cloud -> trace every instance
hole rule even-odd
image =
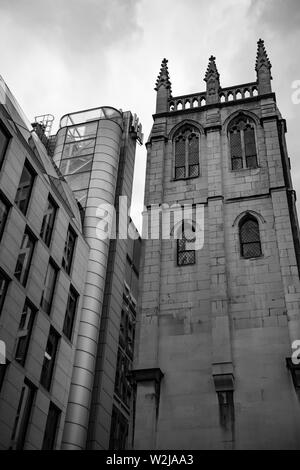
[[[249,13],[253,15],[256,21],[269,27],[275,35],[286,34],[288,36],[299,30],[300,16],[300,4],[299,0],[276,0],[274,3],[274,0],[251,0],[251,4],[249,8]]]
[[[44,1],[29,0],[21,2],[17,0],[0,0],[0,6],[3,15],[13,20],[15,30],[20,29],[25,38],[34,36],[35,40],[45,44],[49,48],[58,48],[58,53],[69,54],[88,54],[108,48],[134,40],[136,36],[141,34],[141,28],[137,23],[137,7],[140,0],[80,0],[64,1],[58,0]]]

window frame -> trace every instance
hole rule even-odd
[[[51,325],[49,331],[49,332],[45,349],[43,363],[41,371],[40,380],[40,384],[48,391],[50,391],[53,379],[54,371],[57,360],[58,351],[59,347],[60,339],[61,338],[58,332]],[[47,358],[47,354],[49,357],[49,353],[47,351],[48,346],[51,333],[55,338],[55,349],[53,354],[50,359]]]
[[[5,282],[4,289],[4,293],[2,297],[0,297],[0,317],[1,315],[5,301],[7,294],[8,288],[11,281],[11,279],[5,272],[1,267],[0,269],[0,276],[2,276]]]
[[[50,256],[47,267],[43,284],[43,288],[40,303],[40,308],[49,316],[50,316],[53,302],[54,295],[58,277],[59,271],[59,269],[57,265],[51,257]],[[50,265],[54,270],[55,274],[54,277],[54,281],[51,290],[51,295],[48,303],[49,307],[45,308],[44,303],[45,302],[44,295],[45,290],[46,286],[46,282],[48,275],[48,270]]]
[[[0,242],[1,242],[6,226],[10,212],[12,205],[3,193],[0,190],[0,200],[6,207],[7,211],[4,218],[4,223],[3,221],[2,227],[0,224]]]
[[[240,221],[238,225],[239,234],[240,256],[243,259],[257,259],[262,257],[263,256],[262,249],[261,237],[260,232],[261,234],[259,222],[256,217],[253,216],[249,214],[246,214]],[[258,240],[253,242],[244,242],[242,239],[242,229],[245,224],[250,221],[254,222],[257,224],[258,230]],[[248,245],[252,243],[257,243],[259,246],[260,254],[256,256],[245,256],[244,251],[244,245]]]
[[[184,222],[183,220],[181,227],[181,237],[176,239],[177,262],[177,266],[180,267],[187,266],[191,266],[196,264],[196,250],[181,249],[180,244],[182,243],[180,242],[185,242],[185,247],[187,242],[188,243],[192,243],[194,241],[185,237],[185,231]],[[181,262],[179,258],[181,253],[190,253],[188,252],[193,252],[193,260],[190,262]],[[193,222],[193,224],[189,223],[185,224],[187,225],[186,229],[187,229],[189,225],[191,229],[195,232],[195,227]]]
[[[12,139],[12,135],[4,123],[2,119],[0,119],[0,131],[3,131],[3,134],[7,137],[7,141],[2,152],[0,154],[0,170],[1,172],[4,163],[5,157],[6,157],[9,145]]]
[[[68,296],[67,304],[64,321],[63,328],[63,333],[68,339],[68,340],[72,341],[73,331],[74,333],[74,327],[76,319],[78,304],[79,299],[79,295],[75,288],[71,285],[70,286]],[[66,324],[68,316],[68,311],[71,294],[73,294],[75,298],[75,301],[74,312],[72,313],[71,320],[68,332]]]
[[[37,240],[36,237],[29,228],[30,227],[26,226],[24,232],[20,248],[19,247],[19,252],[14,273],[15,278],[24,286],[22,287],[26,287],[29,275],[30,269],[32,265],[32,261],[36,243]],[[16,274],[18,264],[24,239],[24,238],[26,234],[30,240],[31,238],[32,244],[32,249],[26,262],[26,267],[24,271],[24,275],[22,280],[22,277],[24,265],[23,263],[22,268],[19,278]]]
[[[110,432],[109,446],[109,450],[126,450],[127,448],[129,436],[129,421],[119,408],[114,404],[113,405]]]
[[[185,123],[176,131],[172,139],[172,153],[173,169],[172,173],[173,181],[185,180],[197,178],[201,176],[200,167],[201,143],[201,134],[199,130],[195,125],[191,124]],[[183,139],[185,147],[185,166],[176,166],[176,143],[181,139]],[[195,135],[198,141],[198,159],[196,164],[190,164],[189,143],[190,138]],[[190,175],[190,166],[197,166],[197,175]],[[176,171],[179,168],[184,168],[184,176],[178,176],[177,178]]]
[[[38,309],[36,308],[28,298],[26,298],[24,304],[22,311],[17,334],[18,339],[15,352],[15,360],[24,368],[26,361],[32,333]],[[29,307],[31,310],[30,316],[28,320],[29,325],[27,329],[27,334],[22,336],[20,333],[25,330],[20,328],[22,321],[22,317],[24,313],[26,307]],[[18,353],[20,346],[21,342],[21,338],[25,338],[25,346],[23,355],[20,361],[18,358]]]
[[[68,275],[70,275],[73,263],[74,255],[76,249],[77,235],[76,231],[73,228],[73,227],[69,224],[66,236],[63,254],[61,263],[63,268]],[[68,260],[68,264],[65,263],[65,254],[67,245],[69,238],[69,233],[71,233],[74,237],[74,241],[71,252],[70,256],[70,260]]]
[[[30,163],[28,159],[26,159],[23,166],[22,172],[20,176],[20,177],[16,194],[14,200],[14,202],[16,206],[25,217],[27,214],[28,209],[35,181],[37,175],[35,171]],[[26,200],[25,207],[22,211],[22,209],[19,204],[21,202],[17,200],[18,192],[19,192],[21,179],[25,168],[27,169],[31,176],[32,177],[31,182]]]
[[[47,204],[46,208],[44,212],[40,234],[41,239],[46,245],[49,248],[51,244],[54,227],[56,220],[57,213],[59,208],[57,204],[50,193],[49,194],[47,200]],[[46,218],[49,205],[49,203],[52,205],[54,210],[52,219],[52,223],[50,229],[50,231],[47,231],[50,223],[46,223]]]
[[[22,450],[26,442],[26,438],[28,433],[31,415],[32,415],[33,407],[36,396],[37,389],[35,385],[33,384],[25,377],[21,391],[19,400],[18,407],[13,429],[11,440],[11,444],[10,449]],[[25,395],[26,391],[26,386],[28,390],[27,395]],[[24,403],[24,395],[26,400]]]
[[[246,170],[254,170],[259,168],[259,161],[257,139],[257,125],[253,118],[244,113],[240,113],[232,119],[228,125],[227,130],[227,138],[229,153],[229,166],[231,172],[236,172]],[[245,142],[244,129],[239,131],[241,147],[241,151],[242,153],[241,157],[233,157],[231,149],[231,136],[232,134],[231,129],[244,119],[245,125],[250,124],[250,128],[254,130],[254,140],[256,155],[251,155],[256,157],[256,166],[247,166],[247,158],[252,157],[250,155],[246,156]],[[239,158],[242,160],[242,168],[233,168],[233,160]]]
[[[61,410],[52,402],[50,402],[47,417],[46,425],[45,427],[43,441],[41,450],[54,450],[56,443],[59,426],[61,417]],[[54,427],[50,419],[52,409],[56,413]],[[52,433],[52,432],[54,428],[54,433]],[[50,440],[50,444],[49,446],[49,442]]]

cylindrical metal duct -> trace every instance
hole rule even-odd
[[[114,206],[122,131],[120,125],[114,121],[102,118],[99,122],[87,201],[84,222],[84,231],[85,237],[90,247],[88,267],[79,330],[76,347],[76,351],[69,397],[62,443],[62,449],[85,449],[93,384],[103,299],[105,284],[108,254],[109,250],[109,240],[100,240],[96,234],[96,227],[99,220],[96,216],[96,211],[100,204],[107,203]]]

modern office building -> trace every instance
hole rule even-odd
[[[128,259],[134,265],[137,274],[139,266],[126,232],[128,223],[127,208],[130,208],[136,143],[142,139],[141,127],[129,111],[124,113],[113,108],[105,107],[66,115],[60,120],[60,128],[57,133],[53,156],[54,161],[66,179],[82,207],[84,236],[90,247],[88,266],[74,368],[62,446],[66,449],[83,449],[87,447],[93,449],[107,449],[110,441],[110,431],[117,365],[120,364],[120,353],[119,338],[122,312],[127,312],[123,307],[123,299],[131,285],[126,277],[126,270]],[[102,206],[108,213],[111,207],[116,207],[116,219],[117,237],[113,239],[99,237],[99,219]],[[120,406],[125,414],[124,420],[128,420],[129,404],[120,391]],[[126,372],[117,376],[117,381],[122,381],[120,387],[127,388]],[[112,432],[123,435],[115,438],[118,442],[120,438],[125,446],[125,430]],[[119,203],[119,196],[126,197],[126,207]],[[129,322],[127,318],[121,321]]]
[[[0,172],[1,240],[0,244],[1,292],[0,338],[6,346],[6,365],[1,365],[0,426],[0,449],[51,449],[61,441],[68,400],[82,305],[89,248],[83,236],[80,212],[74,196],[66,183],[58,174],[50,157],[27,121],[7,87],[1,78],[0,132],[1,166]]]
[[[180,96],[172,96],[167,60],[163,60],[156,85],[157,97],[153,126],[148,142],[145,196],[145,207],[165,204],[162,214],[172,205],[192,205],[193,217],[170,227],[169,237],[144,240],[141,259],[138,329],[134,376],[137,388],[134,441],[134,449],[300,449],[299,367],[291,360],[293,340],[300,339],[299,229],[285,137],[286,124],[276,105],[276,97],[271,88],[271,64],[261,39],[258,43],[255,81],[225,88],[221,86],[215,58],[211,56],[205,77],[206,91]],[[195,237],[203,230],[205,243],[201,249],[195,245]],[[197,207],[204,211],[204,221],[195,217]]]
[[[107,107],[68,114],[62,118],[57,135],[50,135],[50,116],[39,117],[33,125],[28,122],[5,83],[1,81],[0,153],[1,223],[0,259],[1,291],[0,341],[6,348],[6,365],[1,365],[0,416],[0,449],[74,449],[119,447],[126,448],[130,439],[129,424],[134,394],[126,373],[132,364],[137,295],[140,239],[126,210],[130,207],[136,142],[142,142],[141,125],[133,114]],[[103,219],[103,207],[116,209],[116,238],[102,237],[106,230]],[[119,218],[119,196],[127,197],[125,215],[121,201],[122,216]],[[131,227],[132,239],[127,237],[127,224]],[[119,224],[123,235],[119,237]]]

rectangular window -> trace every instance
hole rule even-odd
[[[24,366],[25,363],[33,326],[36,313],[36,310],[28,300],[26,300],[24,306],[20,321],[18,333],[17,334],[18,340],[15,358],[17,362]]]
[[[195,264],[196,260],[195,251],[193,248],[195,241],[195,230],[193,226],[184,228],[183,224],[182,238],[177,238],[177,265],[179,266],[190,265]]]
[[[0,269],[0,315],[2,310],[6,295],[9,282],[10,281],[7,275]]]
[[[50,314],[51,307],[56,281],[57,275],[57,271],[58,271],[55,265],[52,260],[50,260],[48,266],[45,277],[44,282],[44,286],[42,294],[41,302],[40,304],[42,309],[48,314]]]
[[[25,378],[22,389],[16,416],[12,436],[10,449],[21,450],[25,447],[24,446],[27,432],[33,405],[36,389],[32,383]]]
[[[55,446],[56,437],[60,418],[61,412],[51,401],[50,403],[44,437],[43,441],[42,450],[53,450]]]
[[[52,326],[50,330],[47,342],[46,349],[44,357],[43,365],[41,374],[40,383],[48,390],[50,389],[53,373],[55,362],[57,351],[59,340],[59,336]]]
[[[68,274],[70,274],[72,261],[75,245],[76,239],[76,235],[73,229],[69,226],[67,234],[66,242],[65,243],[64,252],[62,260],[62,265]]]
[[[128,430],[129,424],[128,426],[128,421],[126,418],[116,406],[113,406],[111,426],[110,437],[109,450],[125,450],[127,446]]]
[[[50,243],[54,225],[57,208],[57,206],[51,197],[50,195],[48,198],[47,208],[43,218],[42,226],[40,235],[42,239],[49,248],[50,244]]]
[[[175,179],[178,179],[183,178],[187,175],[185,173],[186,169],[185,167],[186,165],[186,144],[184,139],[180,138],[175,143]]]
[[[2,237],[6,223],[10,207],[9,203],[8,203],[4,197],[0,195],[0,242]]]
[[[26,161],[23,169],[16,195],[15,200],[16,205],[21,211],[25,215],[27,211],[35,176],[35,173],[27,161]]]
[[[15,276],[21,283],[24,287],[26,284],[30,267],[35,243],[35,238],[29,230],[30,229],[26,228],[23,238],[15,270]]]
[[[233,391],[219,391],[218,394],[220,419],[220,423],[221,425],[225,430],[232,431],[234,422],[234,408]]]
[[[235,131],[230,133],[230,142],[231,152],[232,166],[232,170],[239,170],[243,168],[242,147],[241,135],[240,132]]]
[[[135,329],[135,313],[131,309],[128,304],[123,307],[121,314],[121,319],[119,337],[119,343],[128,356],[132,360],[133,358],[134,347]]]
[[[76,308],[77,304],[78,294],[75,289],[71,286],[70,289],[68,299],[67,308],[64,323],[63,329],[63,333],[67,336],[67,338],[71,340],[74,323],[76,314]]]
[[[6,364],[0,364],[0,392],[1,392],[4,381],[5,376],[9,365],[7,361],[6,360]]]
[[[131,403],[132,393],[132,386],[128,377],[132,364],[128,357],[120,347],[119,347],[117,359],[117,364],[115,380],[115,387],[114,391],[127,407],[129,408]]]
[[[10,135],[9,134],[0,122],[0,169],[1,169],[4,159],[8,145],[10,139]]]

